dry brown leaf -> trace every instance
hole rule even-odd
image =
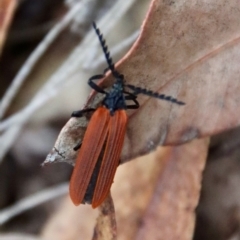
[[[240,89],[240,70],[239,66],[240,60],[240,47],[239,42],[240,31],[239,27],[240,23],[240,6],[238,0],[223,1],[216,1],[212,0],[206,1],[193,0],[189,1],[167,1],[154,0],[152,4],[142,29],[142,34],[132,49],[121,62],[118,68],[125,76],[127,81],[135,85],[155,90],[159,90],[163,93],[174,96],[187,104],[181,107],[151,98],[144,102],[141,97],[141,108],[134,114],[130,116],[128,127],[126,143],[122,158],[127,159],[148,152],[150,148],[160,144],[178,144],[199,137],[215,134],[221,131],[237,126],[239,122],[237,104],[240,99],[239,95]]]
[[[195,220],[195,209],[198,203],[200,193],[202,174],[206,159],[208,148],[208,139],[196,140],[178,147],[171,147],[159,148],[156,152],[130,162],[125,164],[118,169],[113,187],[112,193],[115,205],[118,227],[118,239],[166,239],[170,240],[181,239],[187,240],[192,238]]]
[[[171,152],[167,159],[163,172],[159,175],[154,192],[151,200],[146,207],[146,212],[143,216],[142,221],[137,234],[136,239],[149,239],[188,240],[192,239],[193,235],[195,219],[195,209],[198,203],[201,188],[202,174],[204,168],[208,150],[209,139],[205,138],[206,139],[196,140],[178,147],[172,147]]]
[[[0,53],[1,53],[4,42],[6,35],[6,33],[10,24],[15,8],[17,3],[16,0],[1,0],[0,3]]]
[[[130,51],[118,64],[118,70],[124,74],[127,82],[139,86],[173,96],[185,102],[186,106],[180,106],[156,99],[139,96],[141,107],[129,116],[129,122],[126,135],[125,144],[121,158],[123,162],[148,152],[158,145],[177,144],[189,141],[194,138],[211,135],[238,125],[240,119],[236,110],[237,104],[240,99],[239,94],[240,69],[238,66],[240,61],[239,34],[240,17],[239,13],[240,7],[238,0],[222,1],[211,0],[204,2],[198,0],[184,1],[167,1],[153,0],[142,29],[141,35]],[[65,150],[64,136],[60,135],[62,145],[54,145],[61,152],[65,152],[66,159],[71,159],[67,156],[75,155],[70,161],[76,159],[76,154]],[[104,80],[104,86],[109,86],[112,78],[108,75]],[[85,128],[79,130],[79,141],[81,141]],[[88,105],[93,103],[92,98],[89,99]]]
[[[151,199],[154,192],[156,182],[164,169],[166,162],[165,160],[167,159],[170,153],[170,148],[158,148],[158,150],[147,155],[139,158],[120,166],[116,174],[112,188],[112,194],[114,201],[116,212],[117,221],[118,229],[118,239],[121,240],[130,239],[134,239],[139,228],[141,226],[142,218]]]
[[[216,137],[214,146],[212,146],[210,150],[206,167],[203,175],[202,192],[200,203],[197,210],[198,218],[196,229],[196,233],[197,239],[239,239],[240,213],[240,199],[239,195],[240,175],[239,173],[240,169],[240,150],[238,142],[239,140],[239,129],[228,132]],[[212,145],[212,139],[210,144]]]

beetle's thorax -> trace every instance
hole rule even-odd
[[[111,114],[112,116],[116,110],[122,109],[126,109],[125,98],[123,93],[124,89],[124,84],[122,80],[117,80],[113,85],[109,92],[106,95],[103,101],[103,105],[107,108],[108,108]]]

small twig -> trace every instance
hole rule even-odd
[[[6,234],[0,234],[0,240],[43,240],[45,239],[36,236],[26,235],[28,234],[12,233],[8,233]]]
[[[46,36],[43,40],[33,52],[22,67],[16,76],[13,80],[12,84],[10,85],[0,103],[0,119],[3,117],[6,111],[10,105],[13,99],[28,76],[37,62],[56,38],[62,31],[62,30],[66,28],[74,17],[79,11],[81,8],[82,4],[79,3],[79,4],[74,7]]]
[[[42,191],[27,197],[19,201],[15,204],[14,205],[4,209],[0,211],[0,225],[2,225],[8,221],[12,218],[22,213],[23,212],[33,208],[41,204],[65,194],[68,192],[68,183],[64,183],[64,184],[59,185]]]

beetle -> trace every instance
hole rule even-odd
[[[95,83],[95,81],[103,78],[105,73],[93,76],[87,82],[95,91],[105,95],[103,100],[101,106],[96,109],[91,108],[73,112],[71,117],[81,117],[87,112],[94,111],[89,123],[81,145],[75,146],[74,151],[80,148],[70,181],[70,196],[74,204],[78,205],[86,202],[92,204],[93,209],[98,207],[105,199],[109,193],[116,170],[119,164],[120,155],[122,150],[127,123],[127,118],[126,109],[136,109],[140,106],[137,100],[137,94],[142,94],[168,101],[180,105],[184,105],[185,103],[174,98],[125,83],[123,75],[116,70],[113,62],[102,34],[93,21],[93,27],[98,37],[110,71],[115,80],[109,91],[106,91]]]

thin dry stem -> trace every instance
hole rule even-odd
[[[68,183],[64,183],[64,184],[59,185],[42,191],[27,197],[19,201],[13,205],[0,211],[0,225],[2,225],[14,217],[22,213],[23,212],[33,208],[41,204],[51,200],[60,196],[65,195],[68,191]]]
[[[44,240],[41,238],[36,236],[32,236],[25,234],[10,233],[8,234],[0,234],[0,240]]]

